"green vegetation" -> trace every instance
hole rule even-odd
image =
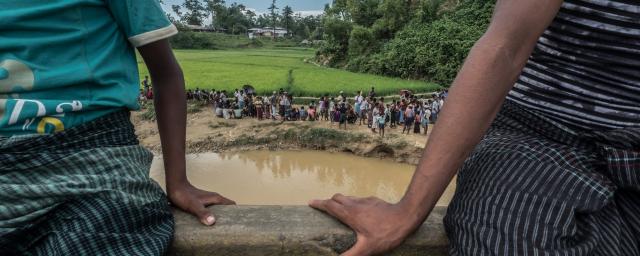
[[[235,146],[269,144],[285,141],[289,143],[294,143],[309,148],[321,148],[331,144],[339,146],[344,146],[354,142],[362,142],[366,137],[366,135],[359,133],[350,133],[350,132],[324,128],[297,127],[284,130],[280,130],[273,133],[272,136],[258,137],[251,135],[243,134],[229,144]]]
[[[451,83],[471,48],[487,28],[490,20],[495,0],[357,0],[334,0],[330,8],[326,10],[323,19],[325,44],[318,51],[317,60],[324,65],[360,72],[412,79],[431,81],[447,86]]]
[[[321,15],[304,16],[296,14],[294,10],[289,6],[278,6],[276,1],[272,0],[269,8],[269,13],[263,13],[259,15],[250,8],[234,2],[230,4],[223,0],[180,0],[182,1],[172,1],[179,4],[172,5],[173,15],[169,14],[169,18],[177,25],[181,31],[185,30],[183,25],[191,25],[202,26],[219,31],[223,31],[228,34],[243,35],[247,33],[250,28],[259,27],[281,27],[288,31],[286,38],[295,38],[299,41],[304,39],[317,40],[322,40]],[[204,21],[209,17],[211,17],[211,24]]]
[[[250,39],[245,35],[232,35],[220,33],[207,33],[187,31],[182,31],[178,34],[170,39],[171,44],[174,49],[203,49],[212,50],[235,49],[258,48],[270,48],[291,47],[295,47],[299,45],[299,42],[292,39],[283,39],[281,38],[276,40],[266,39]]]
[[[240,49],[219,51],[203,50],[178,50],[174,51],[183,69],[185,76],[187,88],[192,89],[198,88],[205,89],[226,90],[230,92],[247,84],[254,86],[259,94],[268,94],[273,91],[282,88],[287,88],[296,96],[322,96],[328,94],[334,96],[340,91],[345,91],[346,95],[351,95],[359,90],[367,91],[374,85],[380,95],[395,95],[402,89],[407,89],[417,92],[429,92],[439,89],[438,85],[415,80],[406,80],[367,74],[355,73],[339,69],[326,68],[305,61],[314,57],[314,50],[306,48],[261,48],[259,49]],[[144,77],[148,72],[143,61],[139,57],[140,76]]]
[[[220,52],[178,52],[178,56],[185,68],[189,88],[235,89],[244,84],[255,85],[261,94],[279,88],[290,88],[297,96],[316,96],[341,90],[351,93],[356,90],[365,90],[373,84],[384,94],[396,94],[398,89],[409,89],[419,92],[435,90],[435,85],[416,81],[428,81],[446,86],[452,82],[471,48],[487,28],[496,0],[333,0],[332,4],[326,6],[324,15],[303,17],[295,14],[289,6],[278,7],[276,1],[271,0],[270,12],[258,15],[241,4],[228,4],[222,0],[183,0],[172,8],[178,17],[173,19],[183,33],[172,39],[173,47],[180,49],[262,49],[255,50]],[[288,33],[285,39],[265,38],[252,40],[244,35],[252,27],[279,27],[286,27]],[[272,48],[295,47],[304,39],[313,40],[320,47],[315,53],[304,49],[276,50]],[[189,32],[185,24],[201,25],[234,35]],[[316,64],[337,69],[323,69],[307,63],[303,59],[313,59]],[[374,76],[358,75],[346,71],[378,75]],[[212,17],[211,24],[204,24],[207,17]]]

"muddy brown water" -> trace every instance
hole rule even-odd
[[[199,188],[218,192],[234,200],[240,205],[306,205],[310,199],[322,199],[331,197],[335,193],[361,197],[375,196],[390,202],[397,202],[403,195],[415,170],[415,166],[380,159],[360,157],[345,153],[332,153],[317,151],[250,151],[252,152],[187,155],[187,167],[189,180]],[[156,157],[151,168],[151,177],[164,188],[164,169],[161,157]],[[447,190],[437,205],[447,205],[454,191],[453,184]]]

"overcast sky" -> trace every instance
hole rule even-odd
[[[331,3],[331,0],[279,0],[275,3],[281,10],[284,6],[288,5],[292,7],[295,12],[300,12],[303,14],[320,14],[323,12],[325,4]],[[235,2],[243,4],[248,8],[254,10],[258,13],[264,13],[268,12],[267,8],[270,6],[271,2],[270,0],[226,0],[227,4]],[[171,11],[171,5],[178,4],[184,2],[181,0],[164,0],[165,4],[164,8],[169,12]]]

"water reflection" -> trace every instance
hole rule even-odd
[[[254,152],[189,155],[187,161],[189,179],[198,187],[209,190],[219,192],[235,200],[240,204],[251,205],[305,205],[309,199],[330,197],[336,192],[357,196],[377,196],[388,201],[394,202],[400,199],[409,183],[415,167],[410,165],[394,163],[377,159],[357,157],[349,154],[318,152],[317,151],[252,151]],[[156,158],[152,167],[151,176],[164,186],[164,175],[161,158]]]

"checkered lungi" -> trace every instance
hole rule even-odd
[[[640,255],[640,128],[605,131],[583,131],[567,127],[553,121],[541,114],[507,101],[486,135],[459,171],[457,190],[444,221],[450,240],[450,255]]]
[[[173,220],[166,197],[158,184],[148,178],[152,154],[138,144],[128,112],[122,111],[53,135],[37,135],[0,138],[0,255],[164,255],[173,235]]]

